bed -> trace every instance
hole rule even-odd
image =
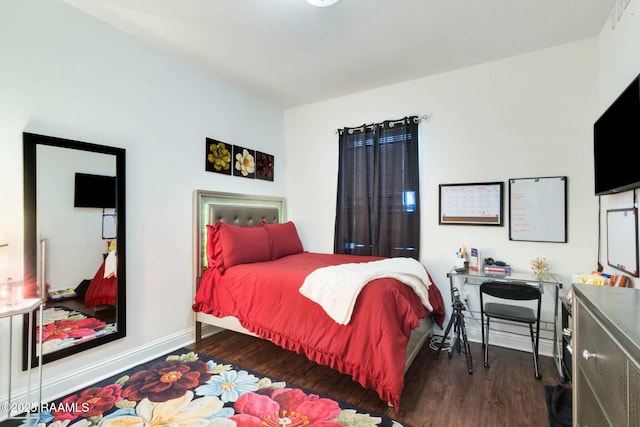
[[[88,286],[84,299],[86,308],[96,308],[105,305],[116,305],[117,295],[117,279],[116,275],[117,263],[117,258],[114,241],[110,246],[109,252],[101,264]]]
[[[442,297],[433,282],[420,294],[398,280],[385,277],[376,277],[362,287],[346,318],[338,320],[318,302],[300,293],[307,287],[307,279],[319,271],[394,261],[376,257],[313,253],[304,250],[293,222],[284,220],[284,200],[276,198],[242,196],[233,194],[196,191],[194,198],[194,272],[195,294],[193,307],[196,319],[196,341],[201,340],[203,323],[267,339],[288,350],[304,354],[311,360],[349,375],[364,387],[375,390],[382,399],[398,410],[404,382],[404,374],[431,333],[434,322],[442,328],[445,312]],[[424,267],[420,265],[423,275],[430,279]],[[265,238],[268,249],[263,249]]]

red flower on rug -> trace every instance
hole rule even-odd
[[[84,417],[101,416],[103,413],[112,409],[116,403],[122,399],[121,394],[122,385],[118,384],[111,384],[104,387],[92,387],[84,390],[77,394],[69,396],[63,400],[58,406],[61,410],[51,410],[54,420],[59,421],[72,420],[80,416]],[[65,412],[64,409],[71,410]]]
[[[60,320],[42,327],[42,336],[43,342],[56,339],[63,340],[69,338],[73,338],[75,339],[95,335],[96,331],[105,327],[106,323],[95,318],[87,317],[88,318]]]
[[[336,401],[311,394],[307,395],[301,389],[274,389],[269,396],[252,392],[244,394],[238,399],[234,406],[237,413],[230,418],[236,422],[238,427],[245,426],[272,426],[276,427],[285,425],[289,427],[303,426],[307,427],[318,426],[328,427],[335,426],[344,426],[344,424],[332,421],[343,411]]]
[[[208,373],[208,368],[207,364],[199,360],[188,362],[183,362],[176,360],[170,360],[154,364],[148,368],[134,373],[127,382],[126,387],[123,391],[122,396],[133,401],[140,401],[147,398],[153,402],[163,402],[183,396],[187,390],[191,389],[203,384],[211,378],[211,374]]]

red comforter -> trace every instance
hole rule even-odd
[[[104,278],[105,266],[105,262],[103,261],[87,289],[85,297],[85,308],[91,308],[102,305],[115,305],[117,298],[117,278],[113,276],[109,278]]]
[[[320,306],[303,296],[298,291],[306,276],[319,267],[354,262],[372,261],[381,258],[331,254],[304,253],[284,257],[274,261],[238,265],[228,268],[222,276],[215,267],[204,271],[192,309],[219,317],[235,316],[246,329],[286,349],[305,354],[311,360],[330,367],[350,376],[364,387],[375,390],[382,400],[389,402],[398,410],[404,382],[404,369],[407,343],[412,330],[418,326],[420,319],[429,314],[411,288],[393,279],[377,279],[366,285],[358,297],[350,324],[340,325],[331,319]],[[443,299],[437,287],[433,285],[428,288],[435,321],[442,327],[445,313]]]

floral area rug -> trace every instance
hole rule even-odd
[[[43,347],[43,354],[47,354],[55,351],[75,345],[115,331],[115,324],[107,323],[78,311],[72,310],[65,307],[53,307],[43,310],[43,329],[42,333]],[[38,332],[35,335],[38,342],[40,338]]]
[[[162,426],[288,427],[369,427],[380,426],[403,427],[399,423],[386,417],[370,414],[348,404],[315,394],[309,391],[224,362],[205,355],[183,349],[134,368],[72,394],[58,401],[43,405],[40,422],[52,427],[78,427],[99,426],[103,427]]]

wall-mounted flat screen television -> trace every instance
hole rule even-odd
[[[594,151],[595,195],[601,195],[610,194],[629,190],[640,187],[640,169],[626,160],[640,142],[640,76],[637,76],[594,124]]]
[[[75,173],[74,207],[85,208],[116,208],[116,176],[95,175],[82,173]]]

